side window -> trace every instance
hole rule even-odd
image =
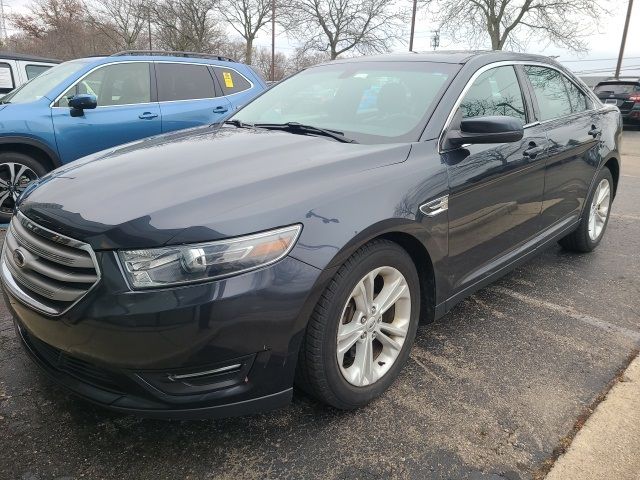
[[[26,65],[25,68],[26,73],[28,81],[29,80],[33,78],[34,78],[50,68],[51,68],[51,66],[45,65]]]
[[[150,73],[148,63],[140,62],[114,64],[99,68],[88,75],[64,93],[57,106],[64,107],[68,106],[68,99],[77,94],[90,94],[95,95],[98,101],[98,106],[112,106],[147,103],[151,102]]]
[[[503,66],[488,70],[480,75],[473,83],[463,99],[460,106],[464,118],[480,116],[501,115],[516,117],[526,122],[526,116],[523,98],[515,71],[512,66]]]
[[[566,84],[572,111],[574,113],[581,112],[587,110],[590,106],[590,102],[588,103],[586,95],[571,81],[565,77],[564,80]]]
[[[524,69],[532,84],[539,109],[541,121],[548,120],[570,114],[573,111],[568,87],[561,73],[550,68],[526,65]]]
[[[182,100],[211,98],[216,97],[214,81],[206,65],[201,65],[174,63],[156,63],[156,71],[158,91],[158,99],[160,102]]]
[[[246,90],[251,88],[251,83],[243,76],[234,70],[222,68],[223,67],[213,67],[213,70],[222,88],[224,95],[228,95]]]
[[[0,63],[0,95],[6,94],[12,91],[15,87],[12,69],[10,65],[6,63]]]

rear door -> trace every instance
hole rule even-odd
[[[599,164],[599,142],[601,134],[601,116],[592,101],[582,90],[560,71],[547,67],[526,64],[523,68],[532,87],[538,121],[540,122],[549,141],[548,158],[545,173],[545,185],[541,220],[543,227],[555,227],[559,229],[577,219],[580,214],[596,169]]]
[[[88,74],[71,87],[57,100],[52,109],[52,116],[59,153],[65,163],[100,150],[161,133],[160,109],[155,99],[155,89],[151,83],[150,64],[146,62],[122,62],[99,67]],[[94,110],[85,110],[82,116],[73,117],[68,106],[68,99],[77,94],[91,94],[96,96],[98,105]]]
[[[0,98],[11,92],[15,88],[20,85],[19,77],[17,75],[17,71],[15,61],[11,60],[0,60]]]
[[[208,65],[183,63],[157,62],[155,66],[158,94],[162,116],[162,131],[166,132],[216,123],[226,116],[230,110],[230,103],[222,94]]]
[[[538,234],[544,182],[546,136],[538,124],[525,126],[524,136],[520,141],[511,143],[466,145],[443,154],[443,159],[447,166],[450,188],[448,204],[449,226],[449,261],[455,294],[504,266],[510,255]],[[516,117],[526,124],[531,122],[531,109],[514,66],[508,65],[492,68],[479,75],[473,82],[461,102],[458,120],[465,117],[504,115]]]

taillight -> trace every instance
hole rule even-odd
[[[640,95],[631,95],[629,98],[630,101],[639,102],[640,102]]]

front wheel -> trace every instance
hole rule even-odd
[[[351,256],[336,274],[323,294],[309,322],[301,352],[297,384],[322,401],[338,408],[349,409],[363,406],[384,392],[398,376],[409,355],[418,324],[420,301],[419,279],[412,259],[398,244],[384,240],[378,240],[364,246]]]
[[[595,249],[602,239],[608,223],[613,197],[613,181],[611,173],[609,169],[605,167],[600,171],[595,180],[595,187],[588,198],[579,224],[576,230],[559,241],[560,245],[565,249],[578,252],[589,252]]]
[[[40,162],[30,156],[16,152],[4,152],[0,154],[0,223],[6,223],[10,220],[17,198],[27,186],[31,182],[46,174],[47,171]]]

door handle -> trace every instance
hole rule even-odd
[[[151,112],[145,112],[141,114],[140,114],[138,118],[140,119],[147,120],[156,118],[158,115]]]
[[[587,133],[595,138],[602,133],[600,128],[595,126],[596,125],[591,125],[591,129]]]
[[[215,107],[213,110],[214,113],[225,113],[228,111],[228,107],[224,106],[217,106],[219,107]]]
[[[542,146],[537,146],[536,142],[531,142],[530,141],[527,149],[523,151],[523,156],[528,157],[532,159],[536,157],[536,156],[544,151],[544,147]]]

